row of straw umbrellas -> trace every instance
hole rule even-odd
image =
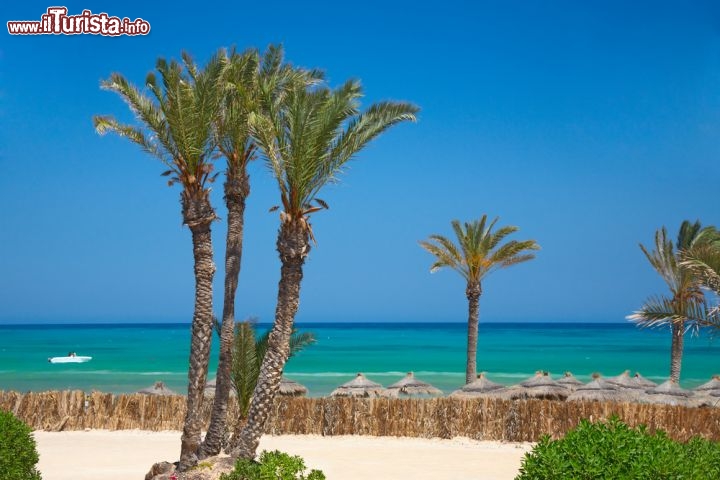
[[[387,396],[397,397],[402,395],[413,396],[419,395],[432,396],[443,395],[442,391],[425,382],[416,379],[411,371],[402,379],[386,388],[379,384],[368,380],[362,373],[358,373],[354,379],[342,385],[332,392],[330,396],[349,396],[364,397]],[[299,383],[282,376],[278,394],[285,396],[303,396],[308,393],[308,389]],[[137,393],[152,395],[179,395],[178,393],[170,389],[161,381],[157,381],[153,385],[137,391]],[[216,387],[216,378],[206,383],[205,393],[208,397],[213,395]]]
[[[516,385],[505,386],[488,379],[485,373],[481,373],[476,380],[451,393],[450,397],[467,398],[497,398],[509,400],[534,398],[541,399],[573,401],[602,401],[652,403],[698,407],[703,406],[720,406],[720,376],[714,376],[707,382],[692,390],[683,389],[675,382],[669,380],[659,385],[643,377],[637,372],[633,377],[628,370],[614,377],[604,378],[598,374],[593,374],[591,381],[585,384],[568,372],[555,381],[547,372],[538,371],[534,376]],[[413,372],[409,372],[404,378],[386,387],[365,377],[362,373],[358,373],[355,378],[334,390],[330,395],[344,397],[423,397],[444,395],[442,391],[414,376]],[[307,394],[307,388],[298,383],[283,377],[278,394],[289,396],[302,396]],[[165,395],[177,395],[161,382],[156,382],[154,386],[139,391],[138,393]],[[213,395],[215,386],[214,380],[207,383],[206,394]]]
[[[632,376],[626,371],[614,377],[604,378],[594,373],[591,381],[585,384],[568,372],[556,381],[547,372],[539,371],[532,377],[516,385],[505,386],[488,379],[485,373],[481,373],[476,380],[451,393],[450,397],[463,398],[478,398],[489,397],[509,400],[534,398],[539,399],[577,401],[604,401],[650,403],[690,406],[720,406],[720,376],[713,376],[711,380],[693,390],[682,389],[677,383],[669,380],[659,385],[643,377],[638,373]],[[411,372],[403,379],[387,388],[369,380],[361,374],[332,392],[331,396],[359,396],[363,397],[382,396],[431,396],[443,394],[440,390],[416,378]]]
[[[299,383],[289,379],[282,377],[281,383],[278,392],[280,395],[291,396],[305,396],[308,392],[307,388]],[[156,381],[154,384],[148,387],[137,391],[136,393],[151,395],[166,396],[180,395],[181,394],[167,387],[163,381]],[[216,385],[216,379],[206,382],[205,393],[206,396],[214,396]]]
[[[462,397],[496,397],[506,399],[534,398],[573,401],[600,401],[650,403],[698,407],[703,406],[720,406],[720,376],[714,376],[707,382],[692,390],[683,389],[675,382],[669,380],[658,385],[637,373],[632,377],[628,370],[614,377],[604,378],[598,374],[593,374],[591,382],[584,384],[568,372],[556,381],[546,372],[538,372],[531,378],[517,385],[506,387],[491,381],[482,373],[475,381],[452,393],[451,396]]]

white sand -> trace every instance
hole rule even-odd
[[[322,469],[329,480],[433,479],[469,479],[508,480],[516,477],[524,453],[530,450],[532,444],[524,444],[478,441],[458,438],[451,440],[356,436],[327,437],[313,436],[284,435],[263,437],[259,450],[279,450],[304,457],[307,467]],[[152,464],[161,460],[175,461],[179,458],[180,432],[112,431],[94,430],[63,432],[34,432],[40,458],[38,465],[44,480],[142,480]]]

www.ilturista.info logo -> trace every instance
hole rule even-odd
[[[106,15],[106,13],[94,14],[89,10],[84,10],[78,15],[67,15],[67,7],[49,7],[46,13],[42,15],[40,21],[7,21],[8,32],[13,35],[32,35],[51,34],[60,35],[89,34],[110,36],[131,35],[147,35],[150,31],[150,23],[140,18],[133,20]]]

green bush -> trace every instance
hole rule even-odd
[[[325,476],[320,470],[312,470],[305,476],[306,467],[302,458],[298,456],[291,456],[285,453],[277,451],[268,452],[264,451],[260,455],[259,462],[243,459],[238,460],[233,471],[220,477],[220,480],[325,480]]]
[[[15,417],[12,413],[0,410],[0,475],[3,480],[40,480],[41,476],[35,467],[39,459],[34,439],[31,434],[31,429],[23,422]]]
[[[613,480],[632,479],[664,480],[685,479],[695,480],[720,479],[720,444],[696,437],[685,443],[673,441],[662,430],[650,435],[644,425],[636,429],[630,428],[614,416],[606,423],[592,423],[583,419],[578,427],[568,432],[564,438],[554,441],[545,435],[530,453],[525,454],[520,472],[516,480],[573,479]]]

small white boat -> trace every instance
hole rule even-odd
[[[72,355],[74,356],[52,357],[48,358],[49,363],[82,363],[90,361],[93,358],[89,356],[80,356]]]

